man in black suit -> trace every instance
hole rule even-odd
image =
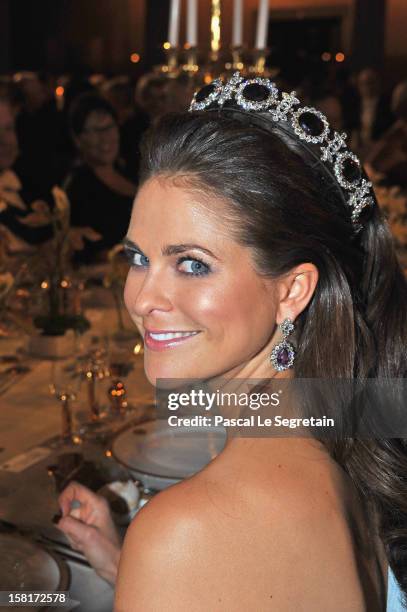
[[[357,95],[353,112],[355,120],[354,130],[352,136],[353,141],[352,145],[358,152],[362,159],[366,157],[372,144],[378,140],[387,129],[391,126],[394,121],[394,117],[391,112],[390,105],[390,98],[381,92],[381,86],[379,74],[373,68],[365,68],[357,76]]]

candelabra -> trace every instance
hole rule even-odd
[[[232,58],[232,62],[228,62],[225,66],[226,70],[234,72],[239,71],[244,75],[246,71],[245,60],[245,50],[243,46],[231,46],[230,50]]]
[[[188,74],[191,78],[196,76],[199,70],[198,59],[198,48],[195,46],[191,46],[186,43],[185,47],[185,62],[182,67],[183,71]]]
[[[159,68],[161,72],[172,78],[176,78],[179,74],[180,70],[179,64],[180,48],[178,47],[172,46],[168,43],[165,43],[164,48],[166,59],[165,63],[160,66]]]
[[[266,62],[270,52],[270,50],[266,48],[261,49],[254,49],[252,52],[252,62],[248,69],[249,74],[258,75],[267,78],[273,78],[279,74],[279,68],[266,66]]]

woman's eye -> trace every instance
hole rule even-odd
[[[206,264],[198,259],[192,258],[185,258],[179,261],[179,269],[184,273],[196,276],[207,275],[210,271],[210,267]]]
[[[126,251],[126,255],[129,262],[131,266],[136,267],[143,267],[147,266],[149,262],[148,258],[144,255],[138,252],[134,251]]]

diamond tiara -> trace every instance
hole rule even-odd
[[[363,170],[360,159],[347,148],[346,141],[347,135],[332,130],[324,114],[312,107],[301,107],[295,91],[288,93],[279,91],[270,79],[257,77],[245,80],[237,71],[226,83],[218,78],[196,92],[190,105],[189,111],[211,110],[215,107],[222,109],[226,103],[232,102],[245,111],[264,111],[269,113],[273,122],[280,122],[288,124],[299,139],[308,145],[317,145],[318,149],[317,158],[328,171],[328,164],[332,165],[334,174],[328,172],[337,183],[345,202],[350,207],[352,224],[357,232],[362,228],[359,218],[363,209],[372,207],[375,201],[372,185],[363,175]]]

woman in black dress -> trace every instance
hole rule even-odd
[[[81,261],[85,263],[103,261],[108,250],[122,240],[126,232],[130,216],[132,204],[137,186],[127,178],[125,171],[121,168],[119,159],[120,139],[115,111],[107,101],[93,93],[86,93],[77,98],[70,111],[70,125],[72,134],[80,156],[80,161],[67,178],[64,185],[71,203],[71,219],[74,226],[90,226],[100,235],[100,239],[94,242],[86,241],[85,249],[80,253]]]

